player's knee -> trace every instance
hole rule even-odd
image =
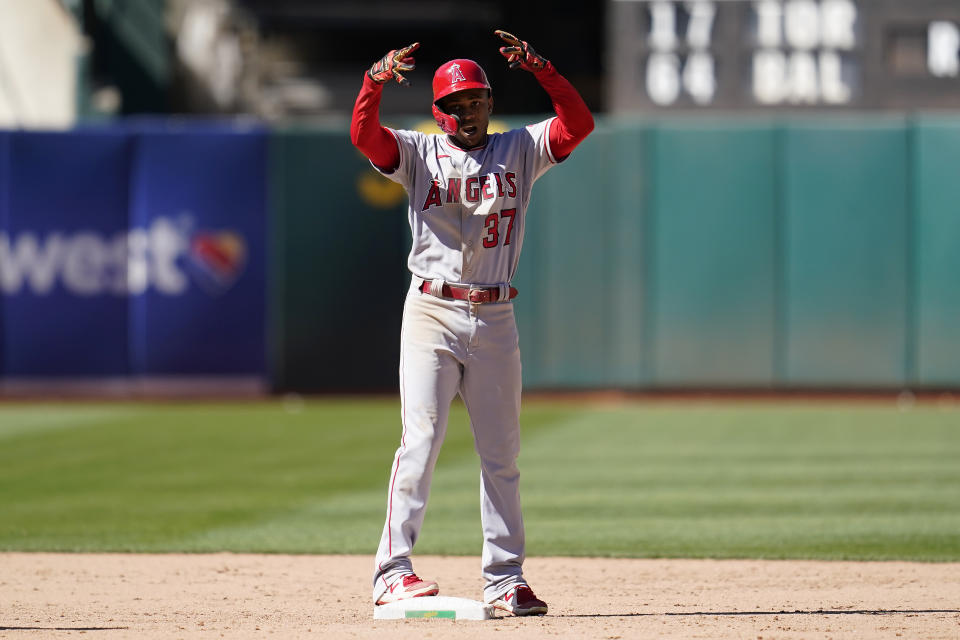
[[[500,480],[512,481],[519,477],[519,470],[517,464],[517,456],[512,457],[497,458],[488,457],[481,459],[481,465],[485,473]]]

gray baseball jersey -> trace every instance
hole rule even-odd
[[[504,133],[490,134],[486,145],[480,149],[465,151],[453,146],[445,135],[431,135],[413,131],[392,131],[399,143],[401,160],[398,169],[386,176],[404,186],[411,198],[408,214],[413,240],[408,266],[413,274],[426,279],[440,278],[452,283],[495,284],[509,282],[516,271],[523,239],[525,213],[533,184],[555,161],[550,151],[548,136],[551,119]]]

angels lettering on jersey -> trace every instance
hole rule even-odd
[[[415,276],[428,280],[441,279],[449,283],[495,285],[510,282],[516,272],[525,231],[524,217],[532,185],[555,161],[550,151],[548,136],[551,119],[502,133],[490,134],[484,147],[466,151],[453,146],[447,137],[408,130],[390,130],[398,142],[401,164],[392,172],[380,170],[383,175],[403,185],[410,197],[408,215],[412,238],[408,267]]]
[[[516,198],[518,193],[517,184],[517,173],[510,171],[498,172],[464,178],[448,178],[445,184],[441,179],[435,178],[431,181],[426,197],[421,208],[421,212],[426,212],[433,207],[441,207],[445,204],[465,203],[472,204],[497,198]]]

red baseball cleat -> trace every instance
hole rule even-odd
[[[490,603],[496,608],[506,611],[518,616],[537,615],[546,615],[548,607],[545,602],[537,598],[530,587],[525,584],[521,584],[514,587],[501,596]]]
[[[411,573],[403,575],[392,583],[386,592],[381,597],[376,604],[381,605],[401,600],[426,596],[436,596],[439,592],[438,582],[432,581],[425,581],[420,579],[416,574]]]

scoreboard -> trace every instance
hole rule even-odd
[[[675,110],[872,109],[921,109],[960,108],[960,0],[608,0],[607,101],[610,112]]]

